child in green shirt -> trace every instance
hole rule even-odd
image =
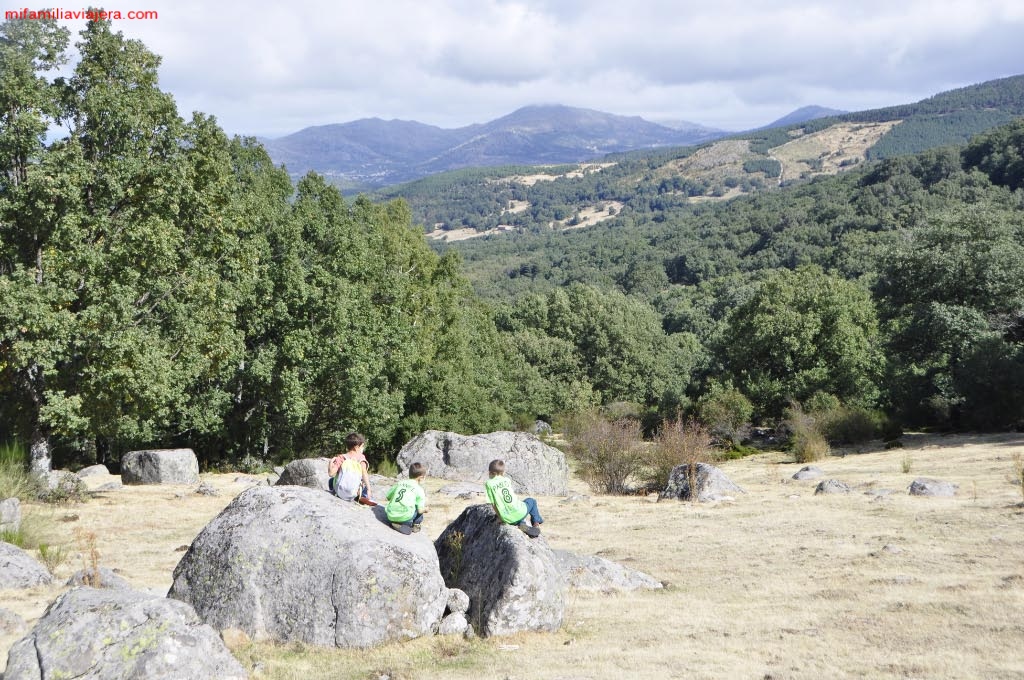
[[[518,500],[512,486],[511,481],[504,477],[505,465],[503,460],[495,459],[488,466],[489,478],[485,483],[487,496],[499,517],[504,523],[517,526],[525,533],[532,538],[539,536],[540,532],[539,525],[543,523],[543,519],[540,514],[535,499],[529,497],[522,500]],[[531,518],[530,523],[526,522],[527,517]]]
[[[406,535],[420,531],[424,513],[427,512],[425,493],[419,481],[426,473],[426,468],[421,463],[417,462],[411,465],[409,471],[409,479],[403,480],[392,486],[386,494],[387,502],[385,508],[386,516],[394,529]]]

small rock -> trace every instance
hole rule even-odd
[[[936,479],[926,478],[917,478],[911,484],[908,490],[910,495],[919,496],[946,497],[954,497],[959,486],[956,484]]]
[[[456,497],[461,499],[464,498],[471,498],[484,495],[485,490],[483,485],[469,482],[460,482],[452,484],[448,484],[438,490],[438,494]]]
[[[453,613],[444,617],[440,622],[437,633],[439,635],[462,635],[469,626],[469,624],[464,615],[460,613]]]
[[[23,633],[27,630],[27,625],[24,619],[16,613],[6,609],[0,608],[0,635],[19,635]]]
[[[13,533],[18,532],[21,524],[22,514],[20,501],[16,496],[0,501],[0,531],[9,531]]]
[[[822,477],[825,473],[820,468],[813,466],[805,466],[795,473],[791,478],[795,480],[810,480]]]
[[[851,488],[846,483],[833,479],[829,479],[819,483],[815,489],[815,495],[826,494],[847,494],[851,492]]]
[[[80,570],[71,576],[66,583],[67,586],[81,586],[83,585],[95,588],[122,589],[132,589],[127,580],[123,578],[109,568],[103,567],[99,567],[98,571],[90,568]]]
[[[93,476],[111,476],[109,470],[103,464],[97,464],[81,469],[76,473],[79,477],[84,479]]]
[[[244,631],[237,628],[228,628],[221,631],[221,638],[228,650],[234,652],[251,643],[251,637]]]
[[[216,496],[220,494],[213,486],[206,482],[201,482],[195,492],[196,494],[208,496]]]

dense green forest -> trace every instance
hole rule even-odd
[[[546,299],[567,286],[591,288],[595,295],[624,295],[658,312],[667,337],[696,343],[691,370],[659,406],[678,404],[680,388],[691,405],[722,384],[739,390],[753,401],[758,418],[779,418],[788,399],[806,400],[829,395],[865,408],[879,408],[908,426],[1008,428],[1024,424],[1024,245],[1024,123],[1020,120],[976,138],[965,148],[945,148],[870,164],[854,171],[716,205],[633,200],[618,218],[583,230],[480,238],[443,247],[461,253],[467,274],[483,298],[514,309]],[[618,397],[643,400],[635,391]]]
[[[80,35],[77,61],[64,77],[52,77],[68,58],[69,33],[50,21],[7,21],[0,29],[0,439],[30,443],[34,462],[113,461],[133,447],[188,445],[207,463],[260,463],[331,452],[350,429],[368,434],[371,456],[387,456],[423,428],[487,431],[595,407],[639,415],[651,429],[661,418],[710,413],[730,402],[759,423],[774,423],[793,400],[861,409],[908,426],[1003,428],[1024,425],[1024,124],[1019,120],[959,146],[877,161],[842,174],[718,204],[692,204],[687,197],[716,187],[691,186],[667,169],[695,149],[619,155],[614,166],[523,188],[482,171],[463,171],[487,191],[468,194],[444,175],[415,184],[433,222],[529,200],[530,209],[501,219],[521,219],[527,233],[431,249],[423,238],[422,219],[402,200],[347,199],[314,173],[294,184],[253,139],[229,139],[209,115],[184,120],[158,82],[159,57],[98,21]],[[625,207],[605,223],[569,232],[535,228],[546,220],[572,219],[581,201],[619,202]],[[775,173],[771,164],[752,164],[749,181]]]
[[[150,446],[192,445],[204,460],[273,460],[333,451],[349,430],[365,431],[378,452],[386,452],[426,426],[464,431],[505,426],[514,397],[505,387],[506,362],[490,313],[475,299],[452,256],[440,257],[427,247],[403,203],[377,206],[362,198],[349,203],[314,174],[294,185],[253,140],[227,138],[210,116],[182,120],[171,97],[157,87],[158,56],[99,21],[88,24],[77,45],[81,56],[69,77],[47,78],[66,58],[68,32],[49,21],[7,21],[0,30],[0,438],[31,444],[33,460],[42,467],[47,457],[114,460],[127,449]],[[47,130],[58,125],[67,133],[47,142]]]

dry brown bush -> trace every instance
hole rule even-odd
[[[696,475],[697,463],[711,463],[719,458],[719,452],[713,445],[713,437],[707,427],[695,420],[680,419],[665,422],[647,451],[647,480],[649,489],[658,490],[666,488],[671,471],[679,465],[687,465],[691,475]],[[695,488],[695,480],[691,480],[691,488]]]
[[[645,454],[643,450],[640,423],[632,419],[607,420],[595,414],[591,414],[576,421],[569,432],[571,451],[578,465],[577,472],[597,492],[611,494],[624,494],[630,492],[629,481],[641,473],[645,464]]]

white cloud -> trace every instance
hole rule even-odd
[[[683,119],[730,129],[757,126],[809,103],[854,110],[913,101],[943,90],[1021,72],[1019,36],[1024,34],[1024,4],[1016,0],[862,0],[855,2],[776,0],[719,0],[712,2],[669,0],[377,0],[224,1],[215,5],[198,0],[132,0],[160,13],[156,21],[120,21],[116,27],[164,57],[160,83],[174,94],[184,115],[195,109],[214,114],[230,132],[282,134],[305,126],[372,116],[413,119],[449,127],[488,120],[530,103],[555,102],[650,118]]]

